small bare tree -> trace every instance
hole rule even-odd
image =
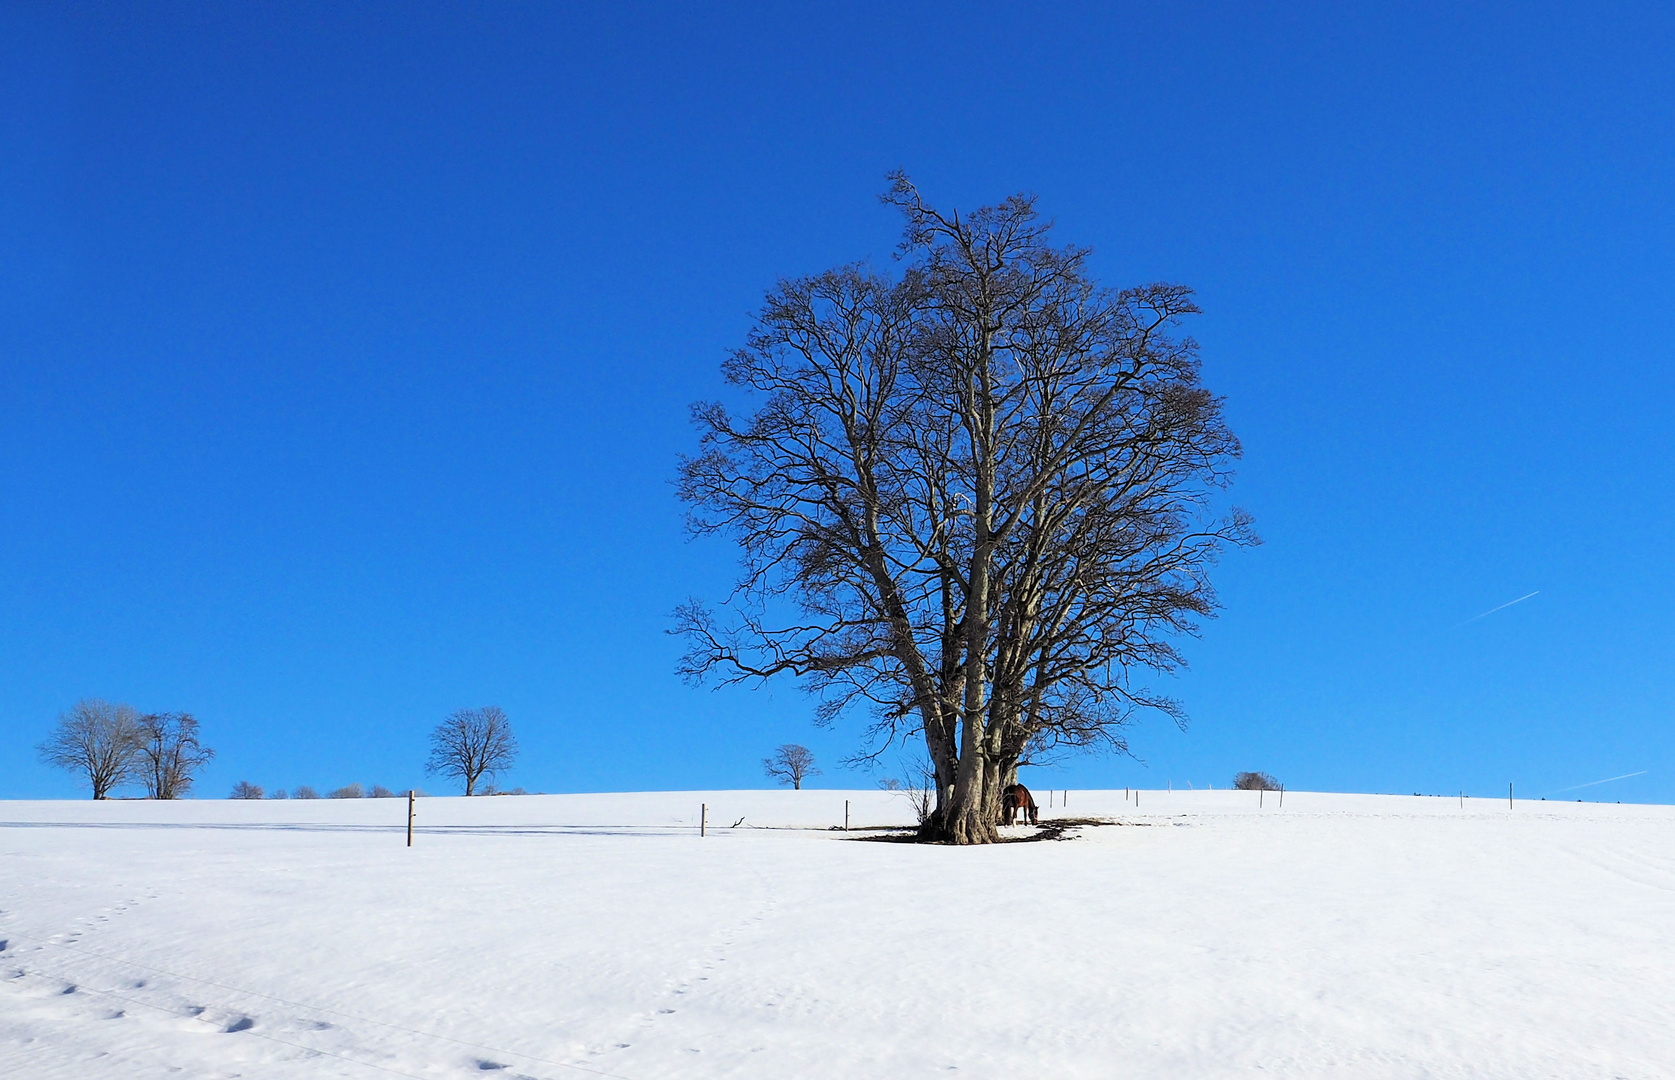
[[[241,780],[232,789],[229,798],[239,800],[261,800],[264,796],[264,789],[259,785]]]
[[[908,798],[915,814],[918,827],[923,831],[931,821],[935,806],[936,776],[934,769],[927,760],[919,760],[911,763],[903,762],[902,767],[907,779],[897,786]]]
[[[198,739],[198,722],[189,713],[160,713],[145,715],[138,720],[141,737],[139,750],[141,777],[149,798],[171,800],[183,797],[192,785],[195,773],[214,756],[214,750],[203,745]]]
[[[1237,773],[1232,785],[1235,790],[1278,790],[1280,786],[1279,782],[1271,775],[1264,772],[1248,771]]]
[[[142,738],[138,714],[130,705],[110,703],[99,699],[83,699],[61,717],[51,736],[37,748],[44,763],[83,775],[92,789],[94,800],[106,800],[112,788],[134,781],[136,776]]]
[[[458,710],[436,727],[431,735],[431,749],[425,772],[454,778],[464,781],[466,796],[477,795],[477,785],[482,779],[510,769],[518,753],[518,746],[505,712],[497,706]]]
[[[320,798],[317,791],[309,785],[300,785],[295,788],[294,797],[301,800],[312,800]]]
[[[814,766],[814,755],[807,748],[797,744],[783,744],[771,758],[764,759],[763,764],[765,773],[783,785],[789,783],[798,791],[805,777],[821,774]]]

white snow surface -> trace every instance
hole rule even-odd
[[[1253,1077],[1675,1077],[1675,807],[1333,794],[1238,792],[1074,792],[1041,815],[1105,818],[1052,841],[971,848],[866,842],[864,827],[905,823],[911,810],[898,794],[820,790],[694,792],[418,799],[415,846],[405,847],[406,800],[0,803],[0,1075],[8,1078],[407,1077]],[[696,834],[701,803],[708,803],[709,836]],[[849,800],[853,832],[837,831]]]

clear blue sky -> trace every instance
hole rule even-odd
[[[1187,732],[1153,719],[1132,732],[1139,760],[1083,758],[1024,777],[1036,787],[1225,783],[1237,769],[1267,769],[1296,789],[1539,793],[1643,769],[1646,775],[1568,796],[1675,801],[1675,501],[1675,16],[1666,5],[1223,6],[738,5],[6,4],[0,20],[0,798],[79,795],[33,753],[59,712],[84,695],[195,712],[219,753],[199,792],[220,797],[232,783],[421,785],[425,732],[450,709],[497,702],[512,716],[525,756],[506,781],[540,791],[761,786],[760,757],[785,740],[815,748],[830,787],[874,782],[836,767],[859,727],[818,732],[800,690],[694,691],[676,680],[667,613],[688,595],[721,596],[734,566],[723,543],[687,543],[670,483],[677,453],[693,447],[687,403],[720,392],[719,364],[773,278],[891,254],[899,222],[875,201],[889,169],[904,167],[938,204],[967,207],[1027,189],[1112,285],[1171,279],[1199,289],[1204,370],[1246,446],[1235,498],[1256,515],[1265,546],[1229,557],[1217,577],[1226,609],[1187,650],[1193,670],[1167,684],[1192,713]]]

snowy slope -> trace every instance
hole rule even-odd
[[[847,797],[856,828],[905,822],[907,801],[886,792],[661,793],[419,800],[416,846],[404,847],[405,801],[0,803],[0,1076],[11,1078],[278,1077],[1020,1077],[1675,1077],[1675,808],[1286,793],[1284,809],[1252,792],[1142,793],[1138,808],[1120,792],[1072,792],[1068,813],[1121,822],[1076,830],[1071,840],[963,850],[859,841],[838,831]],[[711,836],[696,836],[699,803],[708,803]]]

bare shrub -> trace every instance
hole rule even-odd
[[[94,800],[106,800],[112,788],[133,782],[137,778],[142,737],[138,714],[130,705],[110,703],[99,699],[84,699],[61,716],[52,734],[37,749],[46,764],[81,774],[91,788]]]
[[[936,806],[936,779],[934,770],[928,761],[922,759],[911,763],[901,763],[906,778],[897,787],[908,799],[915,814],[917,824],[923,831],[931,821]]]
[[[393,798],[397,797],[397,793],[379,784],[374,784],[368,794],[368,797],[375,798]]]
[[[233,788],[229,797],[233,799],[250,800],[258,800],[264,798],[264,791],[261,786],[241,780]]]
[[[351,783],[328,793],[328,798],[337,799],[358,799],[364,797],[362,786],[358,783]]]
[[[285,789],[279,788],[269,793],[267,798],[277,800],[283,800],[289,798]]]
[[[798,790],[806,777],[820,774],[820,770],[814,767],[814,756],[810,750],[798,744],[783,744],[772,757],[763,760],[764,773],[782,784],[789,784]]]
[[[1232,786],[1237,790],[1279,790],[1280,784],[1273,776],[1264,772],[1247,772],[1236,773]]]
[[[294,790],[294,798],[304,800],[314,800],[320,797],[317,791],[309,785],[299,785]]]

